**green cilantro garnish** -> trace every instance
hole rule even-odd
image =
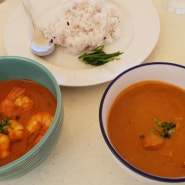
[[[174,128],[176,127],[176,124],[172,122],[163,122],[159,121],[156,117],[154,120],[154,121],[158,126],[162,128],[161,130],[157,130],[153,128],[151,129],[153,133],[154,133],[164,138],[171,138],[171,135],[175,132]]]
[[[8,135],[8,128],[9,128],[13,127],[11,125],[10,119],[12,118],[8,118],[6,119],[2,119],[0,123],[0,133]]]

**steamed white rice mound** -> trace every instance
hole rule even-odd
[[[120,22],[120,15],[118,10],[116,6],[112,4],[105,2],[102,0],[68,0],[66,1],[62,1],[61,4],[53,14],[43,20],[40,27],[46,38],[53,41],[55,44],[60,45],[65,48],[71,53],[75,54],[79,54],[88,49],[92,49],[98,46],[103,45],[111,44],[114,40],[119,38],[121,33]]]

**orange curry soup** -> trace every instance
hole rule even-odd
[[[184,145],[185,137],[185,90],[171,84],[165,83],[158,81],[144,81],[135,84],[127,88],[122,92],[120,94],[112,105],[109,115],[108,126],[108,133],[113,146],[114,146],[117,151],[127,162],[144,171],[155,175],[169,177],[185,177],[185,149]]]
[[[50,91],[42,85],[32,81],[26,80],[8,80],[0,82],[0,166],[7,164],[18,158],[24,154],[29,150],[36,144],[37,144],[46,132],[51,124],[56,110],[56,99]]]

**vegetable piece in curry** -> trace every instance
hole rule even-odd
[[[110,140],[115,149],[119,154],[122,157],[130,164],[141,170],[154,175],[170,177],[185,177],[185,149],[184,145],[185,125],[185,90],[175,85],[159,81],[150,81],[143,81],[132,85],[122,91],[115,100],[109,112],[108,125],[108,132]]]

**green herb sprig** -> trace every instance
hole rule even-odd
[[[87,64],[93,65],[96,66],[102,65],[111,61],[113,61],[120,55],[124,53],[122,52],[117,51],[119,52],[117,52],[108,54],[103,51],[104,47],[104,45],[101,45],[94,49],[89,52],[87,52],[82,55],[78,57],[79,60]]]
[[[8,135],[8,128],[12,128],[10,120],[10,118],[6,118],[8,119],[2,119],[0,123],[0,133]]]
[[[153,133],[154,133],[161,136],[161,137],[166,138],[171,138],[171,136],[175,131],[174,129],[176,126],[177,125],[172,122],[163,122],[159,121],[156,117],[154,120],[154,121],[158,126],[162,128],[162,130],[157,130],[153,128],[151,129]]]

